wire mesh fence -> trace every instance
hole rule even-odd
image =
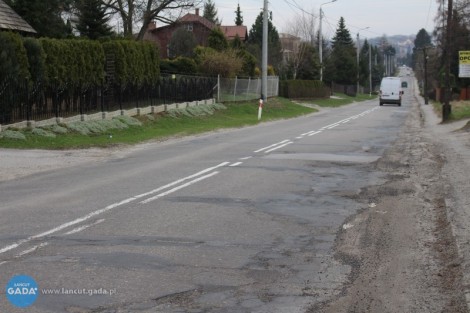
[[[240,101],[244,101],[258,99],[261,97],[262,87],[262,82],[261,78],[222,78],[218,77],[218,88],[216,98],[218,102]],[[279,77],[275,76],[268,76],[267,83],[267,97],[279,96]]]

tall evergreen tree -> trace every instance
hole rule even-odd
[[[366,38],[360,52],[359,59],[359,79],[360,85],[365,86],[369,86],[369,51],[369,47],[369,43]]]
[[[276,67],[280,65],[282,60],[282,50],[278,32],[272,22],[272,15],[268,19],[268,63]],[[258,16],[249,33],[248,40],[248,47],[249,52],[256,56],[259,62],[261,62],[263,30],[263,11]]]
[[[346,27],[344,18],[341,16],[335,35],[332,40],[332,52],[330,57],[328,60],[325,72],[326,79],[341,84],[353,84],[356,82],[357,70],[356,49],[349,31]]]
[[[423,48],[429,47],[432,46],[432,41],[431,37],[425,29],[423,27],[418,33],[414,41],[413,55],[412,58],[412,66],[416,71],[416,64],[418,60],[419,54],[423,54]]]
[[[243,25],[243,20],[244,22],[243,18],[239,3],[238,2],[237,10],[235,12],[236,14],[235,23],[238,27],[239,26]]]
[[[345,18],[341,17],[338,24],[338,27],[332,40],[333,49],[338,48],[336,47],[345,48],[350,48],[354,49],[354,44],[351,36],[349,31],[346,27],[345,22]]]
[[[64,38],[70,35],[70,31],[67,27],[61,15],[65,7],[67,7],[69,1],[65,0],[15,0],[12,4],[12,8],[36,30],[39,36],[58,38]]]
[[[219,19],[218,18],[218,12],[215,6],[215,3],[211,0],[207,0],[204,4],[204,10],[203,17],[217,25],[220,25],[221,23]]]
[[[86,37],[90,39],[95,40],[100,38],[109,36],[112,34],[111,27],[106,23],[110,20],[106,13],[106,8],[102,4],[102,0],[77,0],[76,6],[79,11],[78,13],[79,21],[76,27],[80,33],[82,37]]]

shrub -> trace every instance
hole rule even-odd
[[[202,108],[202,106],[191,106],[193,107],[189,107],[186,109],[191,115],[198,116],[206,115],[206,113]]]
[[[63,127],[59,125],[56,124],[52,126],[51,125],[50,130],[53,132],[57,134],[64,134],[68,132],[68,129],[65,127]]]
[[[32,130],[32,134],[39,136],[53,138],[57,137],[56,136],[54,133],[41,128],[35,128]]]
[[[118,129],[125,129],[129,127],[128,125],[124,123],[117,119],[113,119],[109,120],[103,120],[99,122],[106,127],[107,130]]]
[[[195,61],[193,59],[185,57],[179,57],[173,60],[166,59],[161,61],[160,66],[161,71],[168,73],[190,74],[194,74],[197,73],[197,65]]]
[[[103,133],[107,131],[107,127],[100,121],[86,121],[84,122],[83,122],[85,127],[87,127],[90,132],[96,134],[98,134]]]
[[[119,116],[112,118],[130,126],[142,126],[142,122],[141,122],[137,119],[132,117],[123,115],[124,116]]]
[[[307,80],[286,80],[280,82],[280,96],[288,98],[300,99],[303,98],[325,98],[329,97],[331,92],[329,88],[321,81]]]
[[[7,129],[1,133],[0,133],[2,137],[6,139],[17,140],[26,140],[26,136],[22,133],[18,131],[10,130]]]
[[[223,52],[219,52],[212,50],[208,50],[203,53],[201,53],[198,57],[200,61],[199,66],[199,72],[210,75],[220,75],[223,77],[234,77],[241,72],[243,66],[243,62],[240,57],[237,56],[235,51],[229,50]]]
[[[82,135],[90,135],[91,133],[87,126],[82,122],[73,122],[66,125],[71,130]]]

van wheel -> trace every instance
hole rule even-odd
[[[383,103],[381,102],[378,104],[381,106],[383,106]]]
[[[401,103],[398,103],[399,108],[401,105]]]

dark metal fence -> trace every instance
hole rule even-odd
[[[68,117],[81,114],[91,114],[101,112],[105,112],[181,102],[188,102],[212,98],[218,78],[180,75],[162,74],[158,84],[138,86],[129,85],[123,86],[112,82],[101,85],[87,85],[79,86],[47,84],[40,82],[33,83],[25,81],[17,83],[11,80],[0,81],[0,124],[10,124],[27,120],[42,120],[57,117]]]

